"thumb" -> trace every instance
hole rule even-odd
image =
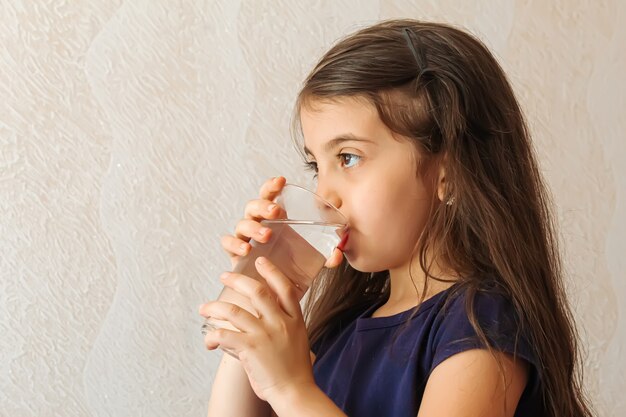
[[[287,276],[267,258],[262,256],[256,259],[256,268],[265,281],[272,292],[276,295],[279,306],[288,314],[292,317],[301,316],[302,313],[300,307],[298,294],[299,290]]]
[[[334,268],[340,265],[343,259],[343,253],[340,249],[336,248],[335,248],[332,253],[330,257],[327,260],[324,266],[327,268]]]

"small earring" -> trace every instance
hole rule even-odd
[[[451,197],[450,197],[446,203],[447,206],[451,206],[455,201],[455,197],[453,196]]]

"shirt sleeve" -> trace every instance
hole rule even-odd
[[[502,295],[490,292],[477,291],[474,296],[473,309],[479,324],[491,346],[496,350],[514,355],[527,361],[532,365],[536,367],[536,361],[527,338],[520,331],[516,312],[512,303],[509,299]],[[432,346],[434,350],[433,359],[430,371],[442,362],[455,354],[472,349],[486,349],[480,338],[471,323],[466,309],[466,305],[469,295],[464,292],[449,300],[447,307],[443,309],[435,327]]]

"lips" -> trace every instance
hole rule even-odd
[[[348,241],[349,235],[349,230],[346,230],[344,233],[340,242],[337,246],[337,248],[341,250],[343,252],[346,245]]]

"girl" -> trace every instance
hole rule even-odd
[[[309,290],[303,314],[290,279],[263,258],[256,266],[267,282],[258,282],[242,275],[224,274],[223,283],[249,298],[259,313],[259,318],[231,304],[215,302],[201,306],[200,314],[227,320],[242,332],[216,330],[204,338],[208,350],[222,346],[238,353],[239,361],[225,354],[215,378],[208,416],[420,416],[591,416],[591,410],[582,392],[575,328],[565,297],[547,190],[542,181],[522,113],[501,67],[479,40],[451,26],[407,20],[391,20],[361,30],[340,41],[322,57],[305,82],[296,102],[295,128],[302,133],[306,165],[316,172],[317,192],[349,218],[350,234],[343,253],[337,251]],[[259,199],[249,203],[234,236],[223,237],[222,244],[234,262],[249,251],[249,239],[265,242],[272,237],[258,222],[277,215],[270,202],[286,182],[281,176],[263,185]]]

